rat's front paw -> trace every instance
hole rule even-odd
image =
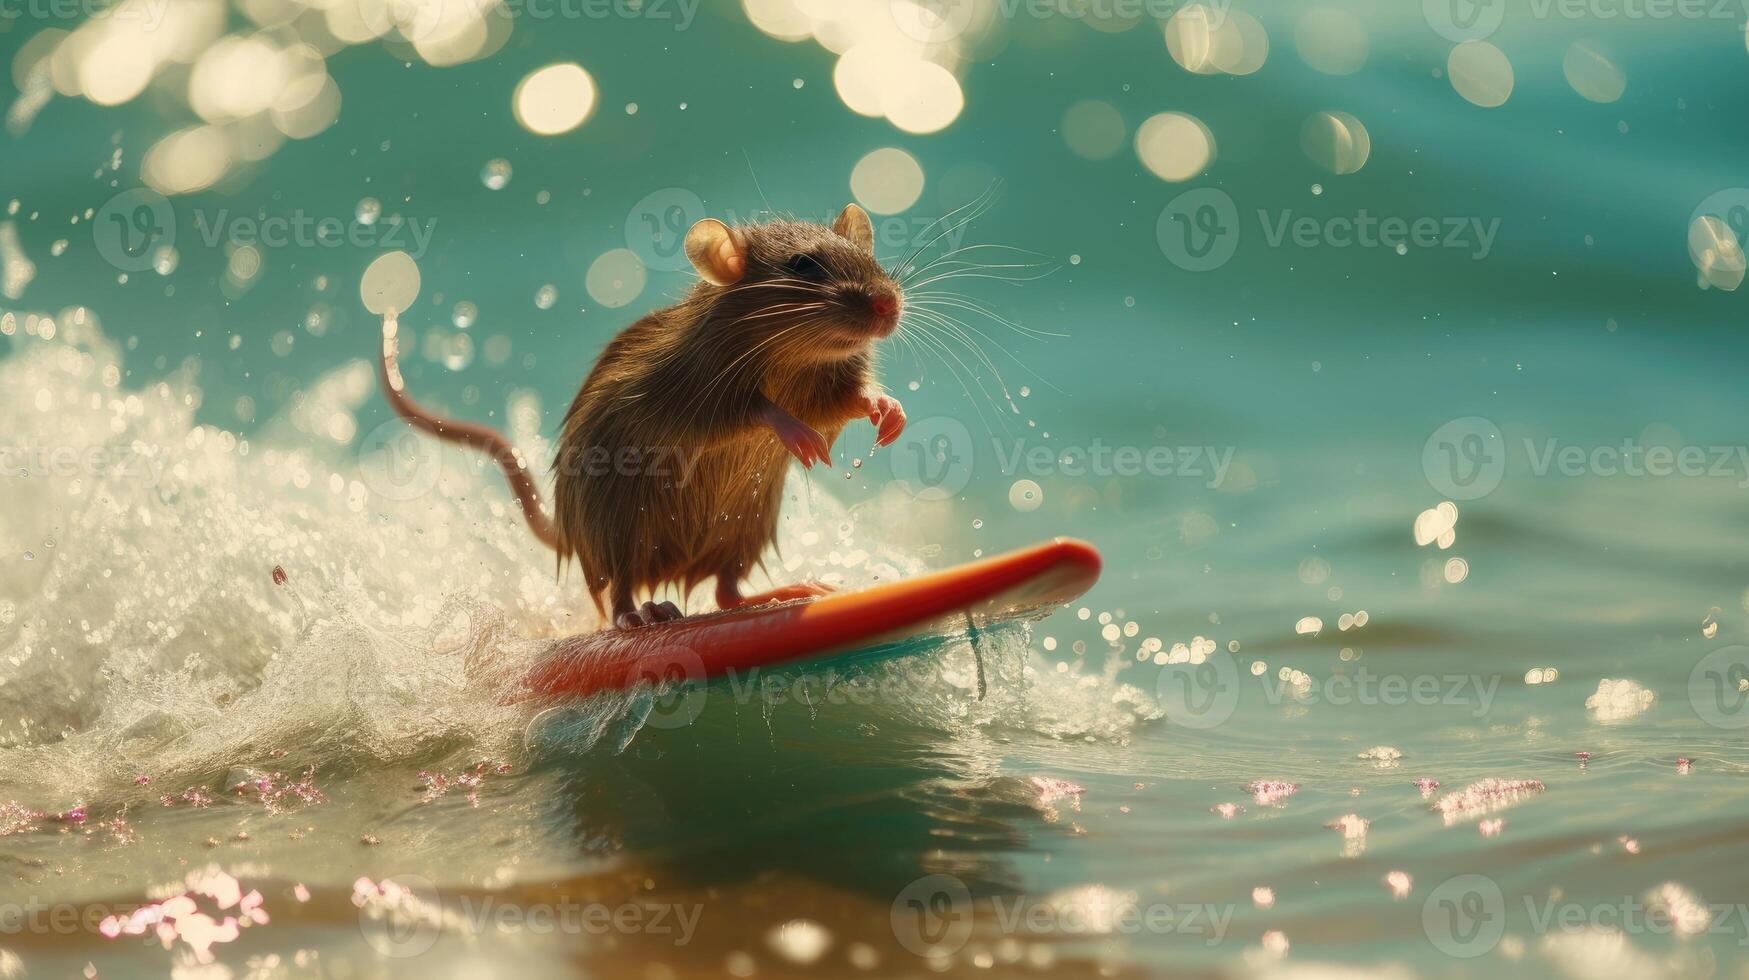
[[[772,419],[769,423],[773,432],[792,455],[806,468],[811,468],[815,462],[822,462],[831,467],[830,445],[820,433],[811,427],[792,417],[786,415],[781,418]]]
[[[864,407],[870,422],[877,427],[877,436],[876,445],[883,447],[891,444],[901,435],[906,425],[907,417],[899,401],[891,396],[884,393],[871,391],[864,395]]]

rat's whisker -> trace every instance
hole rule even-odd
[[[943,225],[942,230],[918,247],[891,271],[892,278],[901,282],[918,257],[944,238],[965,227],[988,211],[993,206],[995,197],[1000,185],[998,180],[972,202],[955,209],[925,228],[921,234],[929,234],[929,230],[939,224]],[[963,211],[971,212],[957,221],[952,220]]]
[[[960,384],[986,431],[995,432],[986,417],[980,399],[990,403],[993,410],[997,407],[982,383],[975,381],[977,374],[959,355],[938,338],[923,330],[916,335],[920,341],[930,349]],[[1006,433],[1006,423],[1002,428]],[[977,397],[972,396],[975,389]],[[998,418],[1003,415],[997,411]]]
[[[1014,322],[969,297],[953,293],[927,293],[914,300],[912,305],[925,309],[934,309],[944,307],[984,316],[997,323],[1033,339],[1066,338],[1067,334],[1044,331]]]
[[[1000,370],[983,348],[968,335],[966,325],[947,315],[932,311],[919,311],[921,320],[931,323],[947,337],[951,337],[961,344],[991,373],[1012,408],[1018,410]],[[1022,368],[1030,371],[1018,358],[1014,358]],[[979,332],[978,336],[988,341],[988,337]],[[1013,353],[1005,351],[1010,357],[1014,357]]]
[[[1011,246],[996,244],[977,244],[956,248],[943,253],[924,265],[907,271],[905,281],[926,273],[939,266],[950,265],[965,267],[1002,268],[1040,268],[1057,265],[1055,260],[1041,254]],[[961,256],[987,249],[996,249],[1015,252],[1021,255],[1035,257],[1040,261],[1021,263],[982,263]]]
[[[1000,182],[993,182],[991,186],[973,200],[962,205],[937,218],[921,230],[919,237],[930,234],[938,225],[945,228],[961,214],[969,209],[974,211],[973,218],[977,210],[987,198],[992,198]],[[901,269],[908,265],[951,230],[946,230],[921,244],[894,268]],[[968,217],[960,225],[970,220]]]

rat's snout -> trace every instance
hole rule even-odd
[[[869,298],[869,308],[883,336],[890,334],[896,327],[898,318],[903,306],[903,299],[894,289],[876,290]]]

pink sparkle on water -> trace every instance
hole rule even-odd
[[[242,892],[241,885],[233,876],[214,867],[190,873],[186,880],[187,892],[162,901],[141,906],[127,915],[110,915],[98,924],[99,933],[109,939],[151,933],[167,951],[179,940],[186,944],[196,963],[205,964],[213,962],[212,946],[237,940],[242,928],[267,924],[270,920],[258,891]],[[201,909],[202,899],[216,912],[236,911],[221,918]]]
[[[1244,789],[1253,795],[1254,801],[1261,806],[1273,806],[1293,795],[1299,788],[1298,784],[1277,780],[1257,780],[1245,785]]]
[[[1447,794],[1435,802],[1434,809],[1442,815],[1447,825],[1478,818],[1488,813],[1515,805],[1544,791],[1545,787],[1541,781],[1530,779],[1504,779],[1490,778],[1473,783],[1461,790]]]
[[[427,770],[417,773],[424,791],[420,803],[429,803],[446,795],[453,786],[459,786],[468,790],[464,797],[471,806],[479,806],[478,788],[484,784],[488,775],[509,773],[511,764],[481,761],[453,776]],[[1079,810],[1079,794],[1083,791],[1080,786],[1060,780],[1048,780],[1032,776],[1033,785],[1040,790],[1041,804],[1047,806],[1063,795],[1071,796],[1074,808]]]
[[[1384,880],[1391,891],[1394,899],[1403,899],[1409,895],[1412,887],[1412,876],[1400,870],[1394,870],[1387,873]]]
[[[1686,775],[1690,773],[1692,768],[1691,760],[1684,757],[1678,759],[1676,770],[1679,775]]]
[[[1591,753],[1587,751],[1577,751],[1575,755],[1582,767],[1591,759]]]
[[[1502,818],[1490,818],[1482,820],[1478,823],[1478,832],[1485,837],[1494,837],[1499,835],[1503,830],[1505,823]]]
[[[35,831],[39,823],[46,818],[45,814],[15,801],[0,802],[0,837]]]
[[[1289,948],[1289,942],[1284,933],[1278,930],[1270,930],[1262,935],[1261,942],[1264,950],[1271,955],[1277,957],[1284,956]]]
[[[1355,814],[1349,814],[1338,818],[1325,826],[1331,829],[1341,832],[1346,840],[1360,840],[1366,836],[1370,821]]]
[[[267,812],[275,814],[289,812],[326,802],[326,798],[315,785],[315,770],[313,766],[307,768],[297,780],[291,780],[283,772],[276,772],[249,780],[240,781],[233,788],[233,792],[240,796],[254,796]]]
[[[1033,776],[1028,780],[1038,793],[1040,802],[1047,805],[1066,798],[1074,798],[1078,805],[1080,796],[1084,791],[1083,787],[1072,782],[1054,777]]]
[[[1413,785],[1418,789],[1422,798],[1427,800],[1439,788],[1440,782],[1436,779],[1423,777],[1415,780]]]
[[[1641,849],[1640,843],[1636,839],[1623,835],[1618,837],[1618,841],[1626,852],[1630,854],[1639,854]]]
[[[1211,807],[1211,812],[1215,813],[1226,819],[1230,819],[1238,813],[1245,811],[1243,807],[1235,803],[1227,802],[1223,802]]]
[[[1253,887],[1251,895],[1254,906],[1259,909],[1271,909],[1275,903],[1276,897],[1273,888],[1266,886]]]

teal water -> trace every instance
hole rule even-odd
[[[1741,5],[1236,3],[1235,31],[1204,39],[1168,5],[941,4],[924,54],[872,73],[888,88],[934,85],[880,117],[854,113],[833,71],[849,40],[910,50],[891,28],[917,11],[874,3],[518,8],[434,48],[477,7],[402,7],[405,39],[339,42],[323,5],[170,1],[129,10],[148,27],[85,55],[77,9],[0,5],[0,99],[13,113],[0,143],[0,426],[8,456],[0,545],[0,975],[565,975],[870,975],[1733,976],[1744,973],[1749,572],[1740,553],[1749,470],[1740,373],[1748,58]],[[774,578],[865,584],[1064,534],[1096,543],[1107,572],[1083,603],[983,639],[984,700],[968,641],[936,638],[885,667],[536,712],[493,694],[559,637],[596,627],[594,609],[526,534],[493,472],[413,438],[380,404],[371,370],[383,293],[398,301],[407,385],[432,406],[507,429],[530,457],[546,459],[563,408],[606,339],[689,285],[673,234],[696,218],[830,217],[854,197],[876,212],[879,257],[896,262],[936,233],[996,270],[947,281],[964,333],[915,317],[884,353],[883,380],[910,413],[908,438],[873,454],[868,426],[846,431],[835,470],[793,474]],[[576,62],[593,81],[592,112],[558,136],[516,111],[518,84],[544,66]],[[185,893],[216,925],[184,915],[167,943],[101,927],[104,918]],[[1438,230],[1397,248],[1352,241],[1363,216]],[[301,55],[202,63],[225,31]],[[229,879],[259,892],[265,920],[227,931]],[[191,46],[128,99],[141,52]],[[885,147],[910,155],[923,185],[875,157]],[[209,119],[183,156],[162,140]]]

